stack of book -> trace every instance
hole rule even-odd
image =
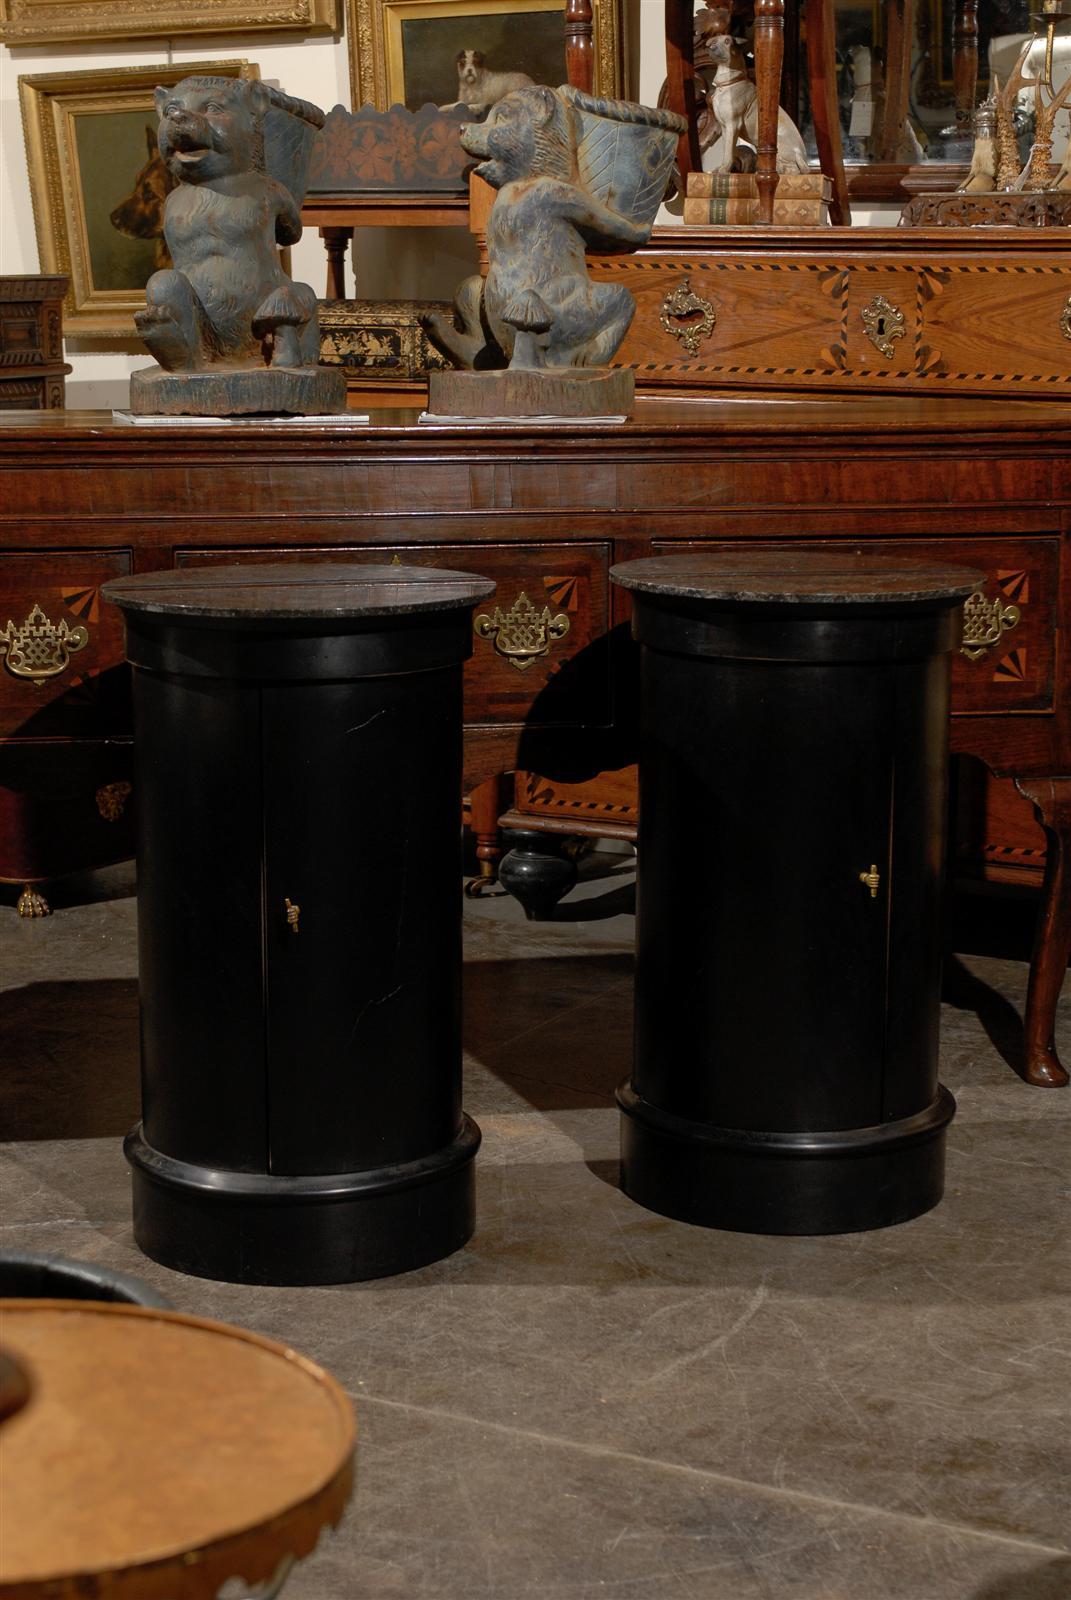
[[[683,215],[684,224],[710,225],[755,223],[761,219],[755,173],[715,173],[702,171],[688,173]],[[774,200],[773,223],[800,226],[823,226],[829,223],[829,203],[832,193],[831,180],[820,172],[780,174]]]

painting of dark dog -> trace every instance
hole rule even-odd
[[[168,263],[161,256],[164,199],[172,184],[155,148],[155,128],[151,111],[119,110],[76,116],[73,120],[83,199],[87,247],[92,281],[97,290],[143,289],[153,271]]]
[[[174,182],[158,150],[156,130],[152,125],[146,125],[147,159],[135,177],[132,190],[110,213],[111,225],[126,238],[154,240],[154,268],[161,269],[171,266],[171,257],[164,238],[164,204]]]

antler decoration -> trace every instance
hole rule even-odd
[[[996,190],[1009,190],[1017,186],[1022,170],[1014,127],[1013,116],[1016,97],[1023,87],[1037,86],[1040,80],[1025,77],[1025,64],[1034,42],[1031,38],[1023,47],[1007,82],[1002,88],[994,74],[994,88],[996,92],[997,156]]]
[[[1048,104],[1041,105],[1041,78],[1034,80],[1035,112],[1035,133],[1023,184],[1024,190],[1033,192],[1051,189],[1056,185],[1059,170],[1052,159],[1052,147],[1055,118],[1071,97],[1071,75],[1059,91],[1052,94]]]

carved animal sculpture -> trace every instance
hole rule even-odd
[[[758,113],[757,90],[747,73],[744,57],[736,42],[727,33],[708,37],[707,45],[711,59],[717,64],[708,98],[709,111],[723,134],[721,171],[733,171],[737,142],[743,140],[758,148]],[[807,172],[809,166],[803,141],[793,121],[783,109],[779,109],[778,119],[776,168],[778,172]]]
[[[299,208],[289,190],[264,171],[263,120],[273,103],[320,127],[323,113],[257,81],[194,76],[156,92],[159,152],[175,185],[165,204],[165,235],[175,269],[155,273],[146,285],[146,308],[134,315],[138,331],[160,365],[169,371],[195,371],[212,365],[236,367],[264,364],[294,368],[314,366],[319,356],[315,293],[308,285],[293,283],[282,269],[277,246],[295,243],[302,231]]]
[[[532,86],[534,79],[521,71],[505,72],[487,69],[483,53],[474,49],[463,49],[457,54],[458,82],[458,98],[456,104],[465,105],[474,110],[489,108],[509,94],[521,88]]]
[[[146,125],[147,160],[136,175],[131,193],[110,212],[110,222],[115,229],[126,237],[155,241],[154,267],[161,270],[173,263],[164,238],[164,212],[167,195],[174,186],[174,181],[159,153],[155,129]]]
[[[613,210],[577,184],[573,112],[558,93],[548,88],[533,86],[516,91],[497,103],[484,123],[463,125],[460,142],[482,162],[475,170],[499,192],[490,215],[487,236],[489,269],[486,281],[475,275],[463,283],[456,299],[457,327],[439,313],[429,316],[424,324],[433,344],[464,367],[493,367],[509,356],[512,367],[602,366],[608,363],[625,335],[634,311],[634,300],[625,285],[592,283],[586,271],[585,249],[618,250],[637,247],[648,239],[651,228]]]

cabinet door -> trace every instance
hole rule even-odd
[[[276,1174],[351,1172],[419,1158],[449,1142],[460,1128],[460,792],[461,671],[457,668],[356,682],[272,687],[263,692],[266,891],[265,900],[270,1166]]]
[[[135,697],[135,741],[140,801],[138,808],[138,925],[144,1125],[147,1141],[158,1150],[204,1166],[259,1173],[266,1170],[261,879],[262,848],[259,691],[251,687],[139,671]]]
[[[640,896],[668,901],[656,916],[641,914],[638,968],[638,1092],[683,1116],[734,1128],[828,1129],[864,1126],[880,1122],[891,774],[889,670],[869,662],[853,666],[686,660],[665,655],[648,662],[640,772]],[[698,708],[686,745],[662,737],[685,703]],[[705,1070],[678,1075],[673,1062],[702,1052]],[[858,876],[875,866],[881,880],[874,898]],[[674,929],[670,941],[646,937],[653,927]],[[707,692],[695,691],[699,671],[712,677]]]

